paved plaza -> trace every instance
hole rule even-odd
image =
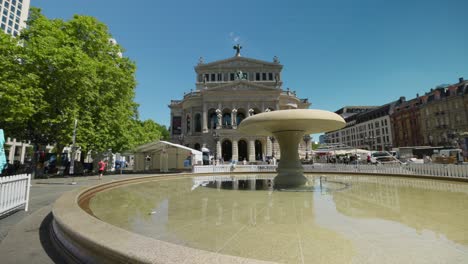
[[[51,212],[54,201],[66,192],[78,188],[82,188],[106,182],[135,177],[146,176],[139,174],[124,174],[120,175],[105,175],[102,180],[98,180],[98,176],[92,176],[68,178],[56,178],[32,180],[31,185],[29,212],[19,211],[1,219],[0,220],[0,249],[1,263],[63,263],[64,261],[58,253],[52,248],[48,235],[48,224],[51,220]]]

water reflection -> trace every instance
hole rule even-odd
[[[109,190],[99,194],[91,200],[90,208],[97,217],[110,223],[135,232],[170,242],[216,252],[284,263],[394,263],[399,262],[430,263],[428,256],[438,260],[451,260],[445,263],[461,263],[468,255],[468,224],[464,220],[468,219],[468,207],[465,202],[468,197],[468,185],[461,183],[376,176],[309,176],[309,185],[315,192],[288,192],[274,191],[271,187],[271,180],[274,175],[256,175],[233,177],[229,174],[217,177],[200,177],[143,183]],[[408,254],[408,248],[414,249]]]

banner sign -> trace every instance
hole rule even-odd
[[[5,141],[3,129],[0,129],[0,174],[3,170],[3,169],[6,165],[7,164],[6,159],[4,148]]]

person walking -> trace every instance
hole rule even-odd
[[[107,165],[107,161],[106,163],[105,161],[101,159],[98,163],[99,181],[100,179],[101,181],[103,174],[103,173]]]

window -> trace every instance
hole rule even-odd
[[[195,132],[201,132],[201,126],[202,128],[201,121],[201,115],[202,114],[198,113],[196,114],[195,115]]]
[[[3,22],[0,27],[1,27],[1,29],[5,30],[6,26]]]
[[[266,73],[262,73],[262,80],[267,80],[267,79],[266,76],[267,78]]]
[[[14,6],[11,6],[11,10],[10,8],[11,12],[13,12],[13,14],[16,10]]]
[[[11,20],[9,20],[8,23],[9,26],[12,26],[13,25],[13,21]]]
[[[230,80],[233,81],[235,80],[235,74],[234,73],[230,73]]]
[[[204,83],[205,81],[208,82],[209,80],[209,74],[205,74],[204,77]]]
[[[6,24],[7,20],[6,16],[3,16],[2,18],[2,22],[5,22]]]
[[[272,81],[273,79],[273,73],[268,73],[268,80]]]
[[[222,81],[222,78],[223,74],[222,73],[218,73],[217,77],[217,81]]]
[[[5,1],[4,8],[9,8],[9,4],[10,3],[6,2]]]
[[[11,34],[12,30],[12,29],[10,26],[7,30],[7,33],[10,34]]]
[[[18,15],[16,16],[21,16],[21,11],[19,8],[16,13]]]
[[[3,14],[7,16],[8,14],[8,10],[7,9],[3,9]]]
[[[256,78],[255,79],[256,81],[260,81],[260,73],[256,73]]]
[[[15,24],[14,27],[15,30],[18,30],[19,28],[18,24]]]
[[[211,74],[211,81],[214,82],[216,81],[216,74]]]
[[[16,0],[12,0],[12,4],[15,5],[16,5]]]
[[[13,34],[15,37],[18,35],[18,31],[14,31]]]

